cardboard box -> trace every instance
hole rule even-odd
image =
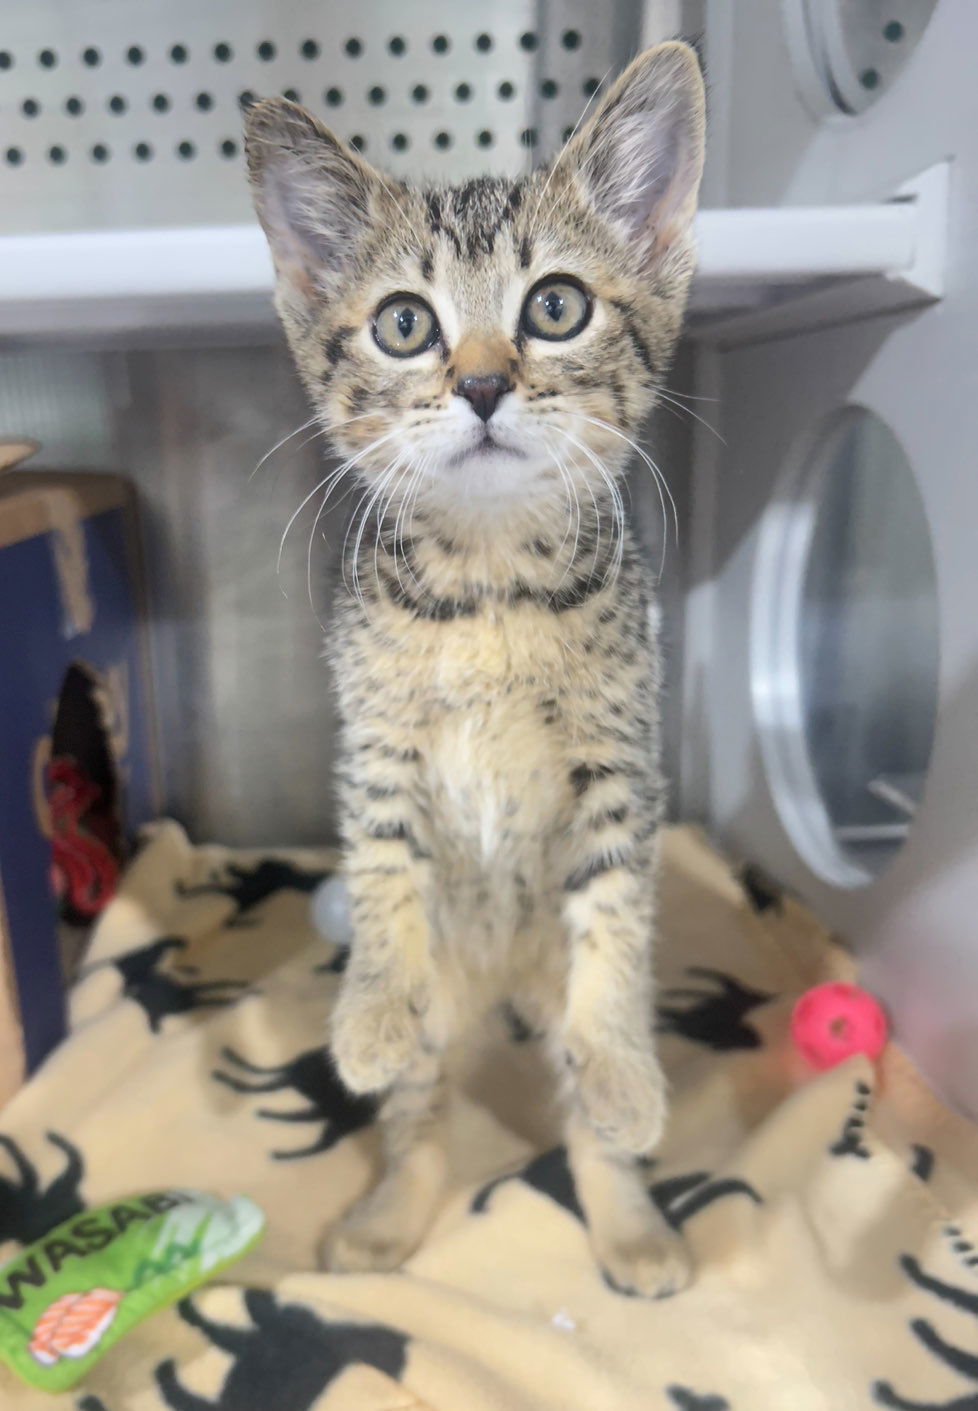
[[[4,470],[2,465],[29,448],[0,445],[0,1104],[63,1036],[65,1024],[64,920],[90,921],[111,892],[123,837],[156,813],[158,800],[132,491],[123,476]]]

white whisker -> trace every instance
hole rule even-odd
[[[294,437],[307,430],[321,418],[317,414],[282,438],[262,456],[248,477],[250,483],[269,459],[289,441]],[[339,421],[321,425],[313,435],[302,442],[296,453],[319,437],[329,435],[338,430],[377,413],[371,411],[361,415]]]
[[[588,446],[561,427],[554,425],[550,428],[569,440],[585,454],[597,470],[609,493],[617,534],[613,559],[614,571],[613,576],[605,575],[604,585],[615,582],[620,571],[624,550],[624,534],[625,522],[624,507],[618,487],[612,475],[604,464]],[[597,548],[592,566],[592,573],[597,561]]]
[[[651,457],[631,438],[602,419],[589,417],[578,413],[582,420],[609,432],[625,442],[635,451],[651,471],[660,489],[660,501],[664,490],[672,509],[675,531],[675,537],[677,548],[679,543],[678,514],[673,496],[666,480],[661,470]],[[664,522],[668,522],[664,501],[662,507]]]
[[[364,609],[366,605],[360,585],[359,563],[362,541],[372,509],[384,491],[388,482],[388,477],[395,462],[391,461],[382,473],[377,484],[373,489],[361,518],[354,543],[352,559],[353,595]]]
[[[661,388],[656,391],[657,399],[671,409],[676,409],[674,414],[682,413],[692,418],[712,433],[725,446],[726,441],[719,431],[695,411],[683,405],[675,396]]]
[[[283,437],[261,457],[248,477],[250,482],[269,459],[290,440],[317,422],[319,415],[314,415],[305,423],[301,425]]]
[[[707,396],[682,392],[670,387],[665,386],[661,389],[673,396],[685,400],[709,402],[716,404],[721,400],[716,397]]]
[[[410,467],[398,458],[393,463],[393,472],[385,479],[385,484],[390,484],[393,479],[393,485],[389,495],[378,507],[375,514],[377,529],[375,537],[373,560],[374,576],[378,592],[382,588],[380,576],[378,558],[381,545],[384,523],[394,497],[398,490],[398,475],[409,472]],[[393,549],[395,576],[397,575],[396,558],[396,532],[397,516],[395,516],[395,523]]]
[[[424,479],[425,463],[423,458],[415,464],[407,489],[402,498],[395,521],[394,534],[394,570],[399,586],[404,590],[398,565],[398,542],[403,550],[405,528],[409,533],[412,520],[414,505]],[[402,553],[405,566],[416,588],[423,592],[422,586],[413,570],[408,553]]]
[[[580,129],[589,109],[604,86],[611,71],[610,67],[605,72],[598,86],[588,98],[573,128],[553,159],[539,196],[531,222],[531,228],[537,225],[543,200],[562,157]]]
[[[296,520],[310,500],[325,486],[332,476],[337,476],[361,462],[363,458],[385,442],[393,438],[398,432],[392,431],[373,441],[354,456],[345,461],[341,467],[331,472],[318,483],[305,497],[289,519],[281,538],[278,553],[276,571],[280,573],[282,557],[287,536]]]
[[[322,631],[327,630],[316,612],[312,594],[312,552],[317,528],[335,486],[348,471],[347,465],[343,464],[327,478],[325,491],[311,528],[307,545],[306,566],[306,574],[307,594],[310,606]],[[325,531],[321,536],[326,543]]]

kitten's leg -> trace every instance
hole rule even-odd
[[[654,1049],[651,953],[653,926],[653,860],[650,847],[639,837],[630,848],[619,833],[613,842],[601,837],[601,826],[591,829],[565,885],[564,917],[571,938],[571,959],[562,1029],[557,1035],[570,1081],[572,1112],[567,1133],[569,1157],[595,1256],[610,1285],[621,1292],[658,1298],[676,1292],[689,1281],[691,1265],[684,1241],[671,1229],[647,1195],[637,1158],[653,1152],[661,1138],[667,1110],[665,1080]]]
[[[611,1148],[633,1156],[647,1156],[660,1144],[667,1111],[666,1083],[654,1049],[651,953],[653,930],[653,859],[648,845],[603,844],[599,834],[567,876],[563,913],[572,943],[562,1038],[564,1058],[578,1103],[598,1136]]]
[[[379,1113],[385,1165],[384,1173],[377,1185],[359,1200],[326,1239],[323,1248],[323,1265],[336,1273],[390,1270],[398,1267],[420,1244],[436,1211],[446,1185],[447,1163],[444,1126],[446,1101],[445,1082],[438,1056],[419,1053],[399,1079],[384,1102]]]
[[[606,1281],[617,1293],[658,1299],[676,1293],[688,1283],[692,1265],[684,1239],[671,1228],[649,1197],[640,1166],[636,1159],[604,1141],[581,1114],[573,1113],[568,1120],[567,1133],[568,1160],[573,1174],[578,1198],[585,1215],[592,1251]]]
[[[386,1089],[410,1063],[423,1045],[422,1022],[431,1007],[436,976],[431,963],[430,936],[426,899],[431,886],[430,861],[419,838],[422,821],[412,801],[416,755],[379,746],[357,750],[345,782],[343,798],[348,855],[345,870],[350,893],[354,937],[349,961],[331,1019],[331,1046],[342,1080],[357,1094]]]

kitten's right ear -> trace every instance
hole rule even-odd
[[[570,172],[583,186],[595,208],[624,234],[642,268],[678,257],[680,268],[686,268],[691,229],[704,160],[705,94],[697,56],[687,44],[669,41],[641,53],[628,67],[597,106],[595,112],[558,158],[557,167]]]
[[[248,111],[246,122],[246,152],[255,208],[269,242],[282,294],[295,293],[303,302],[332,283],[353,258],[357,246],[371,219],[371,203],[381,186],[371,168],[302,107],[282,98],[259,102]]]

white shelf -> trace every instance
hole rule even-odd
[[[263,236],[257,225],[0,236],[0,341],[50,341],[54,339],[249,335],[272,324],[272,268]],[[853,206],[713,210],[700,212],[697,225],[699,260],[691,307],[700,329],[730,329],[730,317],[778,316],[805,323],[802,311],[816,295],[815,307],[826,307],[826,292],[842,290],[856,313],[879,295],[881,306],[893,306],[881,291],[896,292],[903,303],[941,296],[941,240],[947,176],[942,166],[926,173],[896,200]]]

